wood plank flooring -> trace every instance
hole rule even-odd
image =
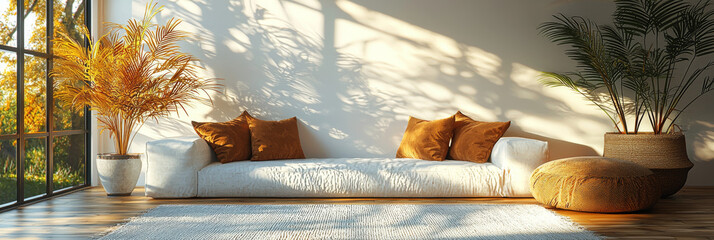
[[[397,204],[455,203],[538,204],[533,198],[429,198],[397,199],[375,198],[341,199],[296,199],[274,198],[222,198],[200,199],[179,199],[157,200],[144,197],[144,188],[137,188],[131,196],[123,197],[107,197],[101,188],[90,188],[78,192],[23,207],[0,214],[0,238],[15,239],[86,239],[113,228],[130,218],[140,215],[147,210],[161,204],[293,204],[316,203],[357,204],[374,204],[378,203]],[[624,214],[609,214],[587,213],[553,209],[558,213],[568,217],[587,228],[604,236],[616,238],[661,239],[681,238],[690,239],[714,239],[714,187],[689,187],[672,197],[661,200],[653,209],[643,212]]]

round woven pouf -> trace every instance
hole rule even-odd
[[[661,191],[654,173],[646,168],[628,161],[601,157],[576,157],[552,161],[542,165],[533,172],[530,178],[531,193],[538,202],[552,207],[577,211],[614,213],[615,212],[629,212],[641,210],[652,207],[660,197]]]

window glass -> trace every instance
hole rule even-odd
[[[46,68],[47,60],[43,58],[29,55],[25,55],[24,82],[24,116],[25,132],[30,133],[46,131],[46,81],[47,77]]]
[[[54,161],[53,186],[54,190],[61,190],[65,188],[81,185],[85,183],[85,142],[84,135],[71,135],[67,136],[62,136],[54,137],[53,144],[53,163]]]
[[[85,16],[83,1],[76,1],[70,0],[68,1],[55,1],[53,6],[54,8],[54,18],[56,22],[55,28],[66,33],[71,37],[79,42],[83,42],[84,39],[79,28],[84,25],[84,14]],[[62,103],[59,99],[55,98],[55,103],[53,115],[54,119],[54,130],[80,130],[85,128],[85,120],[82,112],[75,112],[69,110],[65,103]]]
[[[26,49],[42,52],[46,52],[47,34],[46,24],[47,20],[47,8],[45,0],[27,0],[24,5],[25,9],[24,14],[24,43]]]
[[[48,73],[52,57],[52,50],[47,40],[56,37],[51,33],[61,30],[79,42],[86,42],[81,30],[85,22],[87,0],[0,0],[0,79],[0,156],[0,209],[17,204],[17,199],[29,200],[46,197],[50,182],[53,191],[60,191],[77,186],[81,186],[87,183],[86,168],[87,160],[86,133],[77,131],[56,133],[47,131],[86,130],[84,112],[73,112],[49,93],[48,84],[52,86]],[[18,5],[22,1],[24,17],[18,22]],[[47,106],[48,98],[55,98],[51,106]],[[52,179],[47,179],[48,170],[51,170]],[[24,186],[18,195],[18,184]],[[23,117],[23,122],[18,122],[18,115]],[[19,82],[24,89],[16,89]],[[18,178],[18,170],[25,178]],[[25,46],[18,50],[17,45]],[[47,124],[53,124],[51,129]]]
[[[31,138],[26,140],[25,145],[24,179],[24,198],[26,199],[31,198],[45,194],[47,190],[46,175],[46,138]]]
[[[72,111],[68,104],[59,99],[55,92],[53,114],[54,128],[55,131],[64,130],[80,130],[84,129],[85,125],[84,111]]]
[[[54,8],[54,18],[57,24],[54,28],[63,28],[62,30],[68,33],[71,37],[79,42],[84,41],[83,37],[80,32],[79,28],[85,24],[84,15],[85,15],[83,1],[67,0],[69,1],[55,1],[53,6]]]
[[[17,164],[15,159],[16,153],[16,140],[0,140],[0,206],[15,202],[17,198],[17,187],[16,168]]]
[[[17,14],[15,1],[5,0],[0,0],[0,45],[12,46],[16,46],[17,26]]]
[[[16,133],[17,123],[17,108],[16,91],[17,83],[16,81],[17,77],[16,66],[17,62],[16,57],[16,53],[4,51],[0,50],[0,135],[4,135]]]

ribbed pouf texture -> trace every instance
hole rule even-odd
[[[162,205],[133,220],[102,238],[103,239],[600,239],[600,237],[559,215],[538,205],[492,204],[296,204],[292,205]]]
[[[590,212],[628,212],[642,210],[652,207],[660,197],[660,189],[655,176],[653,172],[646,168],[628,161],[601,157],[576,157],[552,161],[538,167],[532,174],[530,180],[531,191],[535,199],[541,203],[557,208]]]

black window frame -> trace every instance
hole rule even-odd
[[[25,49],[24,23],[25,5],[23,0],[15,0],[17,3],[16,46],[0,45],[0,50],[16,54],[17,62],[15,66],[17,75],[16,98],[16,129],[15,134],[0,135],[0,140],[16,140],[15,156],[16,168],[17,190],[16,201],[0,205],[0,213],[22,206],[48,199],[52,197],[81,189],[91,186],[91,112],[87,106],[84,110],[84,129],[54,130],[54,107],[53,80],[49,75],[52,65],[52,61],[55,56],[52,53],[52,42],[54,27],[54,0],[46,0],[46,53]],[[47,62],[45,77],[46,81],[45,124],[46,131],[25,133],[24,112],[25,103],[24,90],[24,72],[25,56],[43,57]],[[53,141],[55,137],[68,136],[84,135],[84,184],[56,190],[53,183],[54,167],[54,152]],[[24,196],[25,140],[40,138],[45,140],[45,154],[46,190],[44,195],[32,196],[28,199]],[[91,31],[91,1],[84,1],[84,25]],[[84,42],[88,45],[88,38]]]

